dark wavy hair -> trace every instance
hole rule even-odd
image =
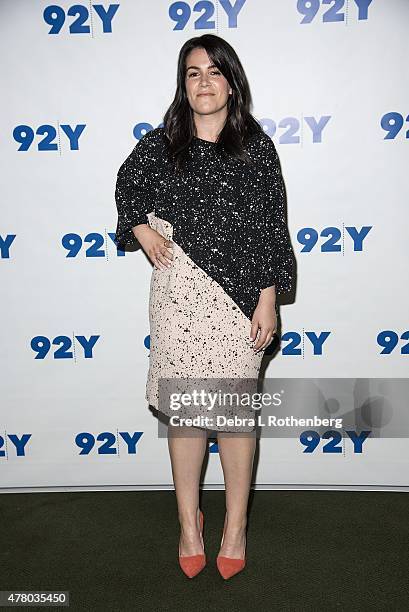
[[[177,71],[177,86],[174,99],[163,118],[163,124],[168,141],[168,149],[175,163],[176,170],[180,170],[184,166],[190,144],[196,133],[192,110],[187,97],[185,83],[187,55],[195,48],[204,48],[213,64],[219,69],[228,82],[232,90],[227,103],[227,116],[224,126],[219,135],[217,143],[222,154],[230,155],[251,164],[251,160],[244,148],[245,143],[256,133],[264,130],[250,112],[252,102],[249,84],[241,63],[233,47],[222,38],[212,34],[205,34],[198,37],[193,37],[184,43],[179,53]]]

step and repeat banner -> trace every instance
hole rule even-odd
[[[262,376],[283,388],[288,381],[300,407],[303,403],[303,384],[316,390],[317,414],[335,417],[349,414],[347,427],[308,421],[296,435],[262,434],[256,459],[255,486],[268,488],[339,487],[393,489],[409,487],[409,456],[407,392],[409,337],[407,266],[409,97],[407,77],[409,4],[406,0],[212,0],[207,1],[125,0],[114,2],[1,0],[2,95],[1,132],[1,214],[0,237],[2,303],[1,334],[0,490],[4,492],[85,488],[164,488],[173,486],[164,426],[144,399],[149,353],[148,301],[152,266],[142,250],[124,253],[114,243],[117,215],[114,195],[117,171],[140,137],[160,124],[175,94],[177,55],[185,40],[209,32],[223,37],[236,49],[249,79],[253,100],[252,112],[276,145],[286,185],[289,227],[297,261],[296,291],[280,303],[281,345],[263,361]],[[204,487],[224,485],[216,440],[211,438]]]

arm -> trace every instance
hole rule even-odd
[[[250,335],[252,339],[256,338],[259,329],[260,333],[256,343],[253,347],[256,350],[262,350],[268,346],[277,328],[276,294],[292,290],[294,255],[285,216],[285,188],[279,159],[274,143],[265,133],[261,139],[259,154],[264,176],[265,194],[262,211],[262,226],[260,232],[260,293],[258,303],[253,315]]]
[[[262,246],[262,258],[261,282],[260,286],[262,290],[269,287],[275,287],[275,293],[281,293],[288,292],[292,289],[293,281],[294,254],[291,242],[285,214],[285,188],[279,158],[273,141],[266,135],[263,140],[264,154],[264,160],[267,166],[265,173],[265,191],[266,195],[264,205],[264,231],[261,236]],[[265,290],[260,293],[265,295]]]
[[[154,197],[152,176],[152,169],[156,162],[156,151],[157,143],[151,131],[141,138],[132,151],[120,167],[117,174],[115,193],[115,198],[118,216],[115,240],[120,249],[127,245],[137,245],[136,235],[140,235],[148,222],[147,215],[154,207]]]

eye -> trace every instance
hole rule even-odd
[[[221,72],[218,70],[212,70],[211,72],[210,70],[210,74],[219,75],[221,75]],[[197,75],[198,74],[196,70],[195,72],[192,72],[188,73],[187,77],[189,78]]]

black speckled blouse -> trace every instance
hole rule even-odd
[[[116,245],[122,249],[127,245],[136,245],[137,241],[131,228],[142,223],[148,223],[147,214],[151,212],[172,224],[174,241],[209,277],[217,282],[250,320],[256,307],[261,289],[275,285],[276,293],[288,292],[292,288],[294,255],[285,218],[284,201],[284,187],[278,155],[273,141],[263,132],[254,135],[246,145],[246,150],[256,163],[251,166],[230,156],[226,160],[220,153],[218,144],[195,137],[191,143],[187,171],[179,175],[175,174],[167,153],[164,127],[152,130],[142,137],[118,170],[115,195],[118,214]]]

